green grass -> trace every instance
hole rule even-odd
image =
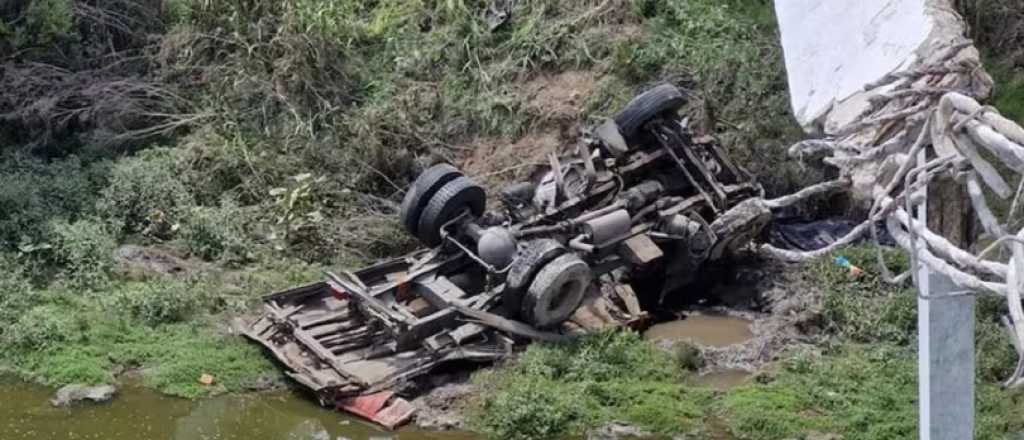
[[[87,293],[69,290],[27,291],[27,300],[10,306],[27,311],[0,332],[0,345],[5,353],[0,369],[9,370],[27,379],[56,386],[72,383],[110,383],[126,372],[138,372],[144,384],[169,394],[192,398],[216,393],[244,391],[268,378],[281,378],[280,368],[254,343],[227,332],[232,317],[254,305],[260,295],[317,278],[314,268],[296,264],[293,270],[241,272],[187,281],[159,278],[141,282],[119,282],[102,291]],[[202,386],[198,381],[201,374],[211,374],[217,382],[214,386]]]
[[[911,439],[917,436],[917,404],[916,360],[914,350],[883,345],[875,346],[848,345],[821,357],[802,355],[782,362],[778,371],[770,374],[759,383],[730,391],[717,404],[723,418],[734,433],[745,439],[774,439],[801,438],[815,432],[839,434],[846,439]],[[979,383],[976,402],[977,420],[975,439],[999,439],[1024,429],[1024,420],[1015,415],[1024,408],[1024,397],[1020,393],[1003,391],[992,383]]]
[[[658,434],[705,434],[711,420],[724,424],[737,438],[765,440],[804,438],[818,434],[840,434],[842,438],[871,440],[917,438],[917,404],[916,359],[913,347],[884,343],[868,345],[843,342],[820,354],[805,352],[793,353],[762,371],[748,384],[725,392],[693,387],[671,356],[629,332],[596,335],[568,345],[533,344],[519,359],[504,368],[477,374],[473,381],[484,391],[471,408],[470,427],[498,439],[538,439],[577,434],[612,421],[625,422]],[[978,439],[997,439],[1024,430],[1024,420],[1017,416],[1024,407],[1024,394],[1002,390],[995,384],[979,377],[976,407]]]
[[[987,64],[989,72],[992,76],[995,83],[992,103],[1003,115],[1019,124],[1024,124],[1024,75],[1017,69],[996,62]]]
[[[619,110],[635,93],[659,81],[670,81],[693,91],[692,113],[708,116],[704,125],[743,153],[756,136],[783,145],[787,115],[783,71],[769,2],[690,0],[579,1],[535,0],[517,2],[510,21],[492,32],[481,18],[488,2],[254,0],[177,1],[147,17],[146,28],[120,42],[118,29],[67,26],[65,10],[79,0],[34,0],[0,15],[0,34],[11,36],[13,48],[39,47],[16,53],[18,63],[53,62],[72,72],[95,67],[90,55],[160,43],[129,71],[112,66],[111,77],[141,78],[177,97],[171,105],[153,105],[203,115],[195,124],[158,136],[124,141],[101,116],[73,124],[46,123],[46,113],[15,121],[0,137],[0,258],[10,270],[0,278],[0,324],[0,348],[11,354],[0,363],[28,377],[51,384],[109,381],[122,368],[140,368],[147,382],[170,393],[192,396],[203,393],[194,380],[207,368],[228,391],[237,389],[242,377],[262,374],[271,367],[245,340],[220,335],[224,319],[253,307],[257,296],[316,276],[316,268],[334,264],[350,267],[416,246],[391,214],[359,193],[399,201],[402,189],[424,165],[466,154],[459,146],[480,137],[510,143],[535,130],[573,131],[576,123],[592,123]],[[581,103],[587,114],[579,121],[553,120],[524,92],[535,79],[571,70],[585,70],[600,83]],[[173,249],[203,269],[193,279],[175,280],[119,270],[109,258],[113,247],[127,243]],[[657,415],[662,408],[693,412],[667,403],[686,391],[657,381],[635,384],[635,392],[579,381],[577,387],[607,387],[606,394],[655,395],[665,402],[628,415],[661,432],[670,426]],[[48,102],[47,87],[35,87],[0,104]],[[578,427],[585,418],[611,415],[566,415]],[[775,172],[766,174],[770,188],[782,181]],[[630,409],[634,403],[608,401],[608,405]],[[751,166],[764,162],[740,153]],[[117,48],[100,43],[118,39]],[[120,125],[137,128],[141,120]]]
[[[913,289],[906,284],[896,285],[888,283],[883,279],[882,271],[877,262],[877,251],[874,246],[865,245],[843,249],[807,264],[801,271],[802,282],[809,286],[816,286],[820,291],[820,303],[822,318],[827,331],[848,340],[863,343],[883,342],[904,345],[908,344],[915,333],[916,323],[916,296]],[[889,269],[895,274],[903,273],[910,265],[902,250],[884,249],[883,256]],[[846,258],[851,264],[864,270],[864,275],[857,277],[851,276],[849,270],[836,264],[836,257]]]
[[[567,345],[534,344],[513,364],[501,370],[483,372],[474,377],[474,382],[484,391],[472,408],[470,423],[474,429],[496,438],[511,439],[549,438],[566,434],[578,434],[588,428],[614,421],[631,423],[653,432],[665,434],[682,433],[699,429],[712,395],[710,391],[690,388],[683,383],[685,373],[669,354],[654,347],[634,334],[626,332],[613,332],[591,336]]]
[[[117,321],[91,327],[81,336],[86,339],[80,343],[63,344],[37,351],[14,351],[7,361],[15,364],[10,369],[23,377],[36,379],[45,384],[57,386],[70,383],[110,383],[117,380],[113,373],[137,370],[141,376],[143,383],[167,394],[191,398],[217,393],[242,391],[266,377],[277,378],[281,376],[278,368],[255,346],[239,337],[213,334],[209,330],[185,324],[180,324],[149,328],[130,322]],[[211,374],[217,382],[214,386],[203,386],[198,381],[202,374]]]
[[[474,379],[484,392],[473,408],[472,427],[498,439],[547,438],[579,433],[613,420],[631,423],[658,434],[706,433],[711,424],[721,424],[741,439],[790,439],[837,433],[846,439],[916,439],[917,428],[916,335],[916,297],[912,288],[883,282],[874,247],[858,245],[809,263],[798,271],[803,280],[793,286],[814,290],[802,293],[816,296],[821,330],[816,349],[784,352],[779,361],[769,364],[746,385],[722,393],[694,387],[686,378],[693,362],[657,348],[628,332],[592,336],[568,345],[532,344],[518,360],[499,370],[483,372]],[[1024,407],[1024,394],[1001,390],[997,384],[1014,368],[1016,356],[996,318],[1006,310],[1002,299],[982,297],[977,306],[977,439],[997,439],[1024,430],[1024,420],[1017,415]],[[909,266],[901,251],[883,250],[883,256],[892,271],[901,272]],[[841,255],[866,272],[853,278],[848,269],[836,265],[834,258]]]
[[[144,78],[181,97],[171,108],[203,115],[199,122],[162,136],[122,141],[109,130],[138,127],[140,120],[110,125],[103,116],[55,125],[42,113],[0,129],[0,327],[0,367],[50,385],[109,382],[126,370],[140,372],[143,382],[168,393],[189,397],[244,390],[250,382],[281,372],[254,344],[223,333],[226,319],[254,308],[259,295],[316,278],[324,265],[353,266],[415,246],[391,215],[358,193],[399,201],[402,189],[425,164],[458,160],[467,142],[483,137],[511,144],[534,130],[569,130],[614,114],[637,92],[657,82],[670,81],[691,91],[688,113],[697,128],[718,135],[737,160],[757,174],[772,195],[821,179],[820,170],[804,170],[785,157],[784,148],[802,136],[789,114],[784,71],[771,2],[763,0],[518,1],[510,21],[492,33],[480,18],[489,1],[177,0],[121,48],[155,56],[112,77]],[[869,273],[855,280],[828,258],[808,265],[803,277],[819,290],[826,352],[822,357],[799,356],[782,362],[760,382],[724,394],[690,387],[680,361],[627,333],[599,335],[565,346],[535,345],[505,368],[475,378],[486,391],[475,404],[474,428],[500,438],[534,438],[576,433],[613,419],[633,423],[658,434],[702,432],[708,419],[722,417],[733,432],[749,438],[783,438],[835,431],[851,438],[905,438],[913,429],[911,359],[915,319],[913,292],[881,281],[869,248],[853,248],[840,252]],[[0,16],[0,47],[20,49],[17,62],[58,62],[72,53],[69,72],[94,67],[89,54],[105,54],[117,30],[68,25],[69,0],[33,0]],[[979,439],[1020,430],[1016,395],[996,392],[990,384],[1007,374],[1014,355],[994,318],[1002,311],[998,302],[979,305]],[[532,106],[523,90],[533,79],[581,69],[597,77],[597,87],[584,101],[585,121],[553,121]],[[204,268],[193,280],[118,273],[108,259],[112,245],[125,243],[171,247]],[[1009,118],[1024,121],[1024,83],[1018,71],[990,62],[997,85],[994,103]],[[46,102],[50,95],[12,96],[11,104]],[[214,388],[197,384],[203,372],[216,377]],[[905,268],[907,262],[890,252],[892,267]],[[161,50],[140,50],[155,40]]]

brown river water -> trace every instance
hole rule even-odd
[[[300,394],[286,391],[240,395],[227,395],[196,401],[168,397],[140,387],[124,387],[110,404],[83,404],[70,408],[53,408],[48,401],[55,394],[53,389],[17,381],[0,379],[0,440],[284,440],[392,439],[411,440],[471,440],[483,438],[474,434],[454,432],[429,432],[410,429],[388,432],[346,415],[322,408]]]
[[[55,408],[48,403],[56,390],[0,376],[0,440],[297,440],[364,440],[474,440],[484,438],[476,434],[461,432],[432,432],[408,428],[393,432],[383,430],[353,417],[323,408],[301,394],[293,391],[280,391],[240,395],[227,395],[194,401],[165,396],[138,386],[123,386],[114,400],[106,404],[82,404],[69,408]],[[749,322],[736,318],[694,315],[683,320],[657,324],[644,334],[649,339],[686,340],[712,346],[725,346],[745,341],[751,337]],[[695,378],[696,385],[724,389],[743,383],[750,374],[737,369],[706,373]],[[711,438],[729,438],[712,431]]]

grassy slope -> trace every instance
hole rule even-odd
[[[600,335],[568,347],[532,345],[519,361],[502,370],[483,373],[476,379],[485,391],[474,405],[474,427],[499,438],[535,438],[547,435],[576,432],[610,421],[625,421],[655,432],[706,435],[712,426],[724,424],[736,437],[747,439],[789,439],[829,433],[852,439],[916,439],[916,361],[913,336],[916,320],[913,290],[889,286],[870,273],[855,280],[828,258],[823,258],[801,270],[811,285],[823,286],[819,295],[820,320],[828,326],[819,339],[820,352],[792,352],[760,372],[750,384],[720,393],[687,385],[686,360],[678,359],[629,334]],[[1017,414],[1024,408],[1024,394],[1003,391],[995,384],[1014,365],[1015,355],[994,320],[999,302],[985,300],[979,308],[978,353],[977,439],[998,439],[1024,430],[1024,423]],[[874,267],[874,250],[855,247],[842,252],[853,264],[866,268]],[[907,265],[899,255],[891,251],[886,258],[894,269]]]
[[[694,120],[715,132],[775,192],[788,191],[808,176],[786,167],[781,148],[798,135],[788,115],[783,72],[769,1],[651,0],[596,2],[522,1],[507,26],[491,34],[478,18],[485,2],[371,1],[335,2],[310,0],[193,2],[182,0],[163,44],[164,77],[200,79],[183,90],[195,111],[213,114],[196,126],[131,155],[115,154],[84,145],[73,154],[44,162],[11,145],[0,164],[0,239],[6,272],[0,279],[0,365],[24,376],[52,384],[108,381],[124,369],[138,369],[151,386],[182,396],[241,390],[261,377],[278,375],[275,366],[252,345],[223,331],[225,318],[250,309],[260,294],[316,277],[317,267],[329,264],[353,265],[409,247],[388,212],[357,194],[361,191],[397,201],[401,188],[424,162],[458,159],[461,144],[480,135],[509,143],[555,123],[528,105],[519,85],[541,76],[571,70],[591,71],[599,80],[595,94],[585,97],[584,109],[591,118],[609,115],[639,89],[664,79],[692,88]],[[845,432],[870,425],[879,438],[900,438],[912,430],[912,355],[907,338],[914,319],[906,294],[866,298],[826,294],[824,310],[836,339],[822,357],[794,357],[752,386],[722,394],[690,389],[673,360],[630,337],[601,336],[574,348],[532,346],[520,364],[480,379],[495,387],[479,404],[500,409],[501,418],[477,417],[477,428],[504,437],[546,435],[621,417],[659,432],[701,430],[709,417],[721,417],[734,432],[750,438],[788,438],[812,431]],[[126,242],[157,244],[221,267],[188,282],[149,276],[140,281],[114,270],[107,256],[114,245]],[[979,439],[1022,428],[1008,414],[1021,409],[1017,397],[982,386]],[[991,321],[981,321],[981,380],[988,385],[1007,366],[1008,348]],[[851,293],[864,287],[844,284],[843,274],[824,261],[807,276],[830,279],[830,291]],[[1000,87],[995,103],[1020,119],[1013,87]],[[208,389],[195,383],[200,373],[212,373],[220,384]],[[639,378],[625,373],[640,368],[650,373]]]
[[[202,122],[151,143],[109,144],[110,136],[85,124],[61,137],[60,149],[10,143],[0,150],[0,259],[8,269],[0,278],[0,345],[3,368],[49,384],[108,381],[124,370],[139,370],[147,382],[174,395],[197,396],[216,390],[244,390],[245,384],[276,371],[258,349],[223,331],[228,317],[251,310],[261,294],[315,277],[323,265],[357,265],[414,245],[398,228],[394,213],[364,194],[397,201],[406,182],[426,163],[460,159],[464,143],[482,136],[507,145],[532,132],[589,122],[619,109],[634,93],[658,81],[671,81],[693,91],[691,111],[704,127],[720,135],[776,192],[791,188],[797,175],[762,160],[794,136],[785,99],[785,84],[769,2],[693,0],[520,1],[509,24],[491,33],[480,18],[488,1],[201,1],[179,0],[170,3],[149,75],[177,92]],[[596,89],[579,103],[589,120],[551,120],[545,110],[532,107],[523,86],[535,79],[565,71],[583,71],[597,79]],[[159,246],[191,258],[201,269],[187,280],[122,272],[108,257],[115,246],[125,243]],[[30,9],[28,22],[4,23],[1,35],[32,35],[34,25],[46,24],[50,42],[72,48],[86,34],[54,9]],[[201,373],[213,374],[221,385],[208,389],[194,385]],[[67,6],[71,0],[35,0]],[[35,151],[64,151],[44,158]],[[60,59],[43,52],[41,60]]]

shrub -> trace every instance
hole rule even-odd
[[[986,382],[996,382],[1004,380],[1011,375],[1017,363],[1017,355],[1010,338],[999,318],[1008,314],[1008,306],[1005,298],[986,295],[977,297],[975,329],[976,373],[979,379]]]
[[[25,26],[18,35],[21,39],[19,46],[40,45],[48,45],[70,37],[73,31],[74,19],[71,0],[30,0],[25,13]]]
[[[78,320],[74,314],[63,308],[49,304],[34,307],[30,309],[19,318],[15,323],[4,330],[2,337],[3,344],[23,350],[41,350],[76,340],[88,323]]]
[[[493,414],[482,414],[480,419],[475,422],[482,431],[495,438],[504,439],[532,439],[551,438],[566,433],[570,427],[583,421],[593,423],[585,409],[579,405],[578,397],[568,393],[557,393],[551,391],[567,389],[564,385],[547,378],[517,380],[506,382],[501,390],[486,398],[484,405],[479,411]]]
[[[87,288],[101,287],[107,282],[113,263],[113,252],[116,246],[116,239],[107,226],[94,219],[84,219],[72,223],[62,220],[52,222],[49,226],[53,240],[52,244],[54,259],[62,274],[72,287]]]
[[[110,183],[102,192],[97,205],[99,213],[114,222],[122,225],[125,233],[143,233],[164,238],[193,204],[193,199],[183,182],[172,151],[164,149],[146,150],[135,156],[122,159],[115,163],[111,170]]]
[[[104,175],[106,168],[106,162],[85,163],[75,156],[49,162],[22,155],[5,155],[0,158],[0,246],[12,251],[16,246],[27,243],[45,243],[50,219],[61,218],[74,219],[90,213],[98,192],[105,183]]]
[[[150,326],[154,326],[183,321],[198,311],[204,303],[207,296],[204,288],[197,282],[166,279],[164,280],[155,280],[145,283],[134,283],[121,287],[115,295],[115,306],[119,309],[127,311],[132,317]]]
[[[250,243],[250,238],[245,235],[245,221],[251,214],[246,212],[230,201],[217,208],[196,207],[191,210],[181,230],[181,236],[187,247],[192,254],[209,261],[220,259],[231,261],[244,260],[248,258]]]
[[[20,263],[12,256],[0,254],[0,267],[3,271],[0,275],[0,336],[4,333],[6,328],[15,322],[30,308],[37,303],[39,295],[32,287]]]

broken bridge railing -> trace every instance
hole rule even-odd
[[[878,259],[884,278],[890,282],[904,282],[909,276],[917,286],[917,266],[922,265],[947,276],[964,291],[944,295],[992,294],[1006,298],[1009,314],[1002,319],[1018,355],[1017,368],[1003,385],[1010,388],[1024,384],[1024,311],[1020,298],[1024,285],[1024,215],[1019,215],[1024,201],[1024,128],[977,101],[989,96],[993,82],[980,65],[977,51],[968,39],[949,44],[911,70],[890,75],[865,87],[870,103],[852,122],[832,131],[828,138],[802,141],[790,148],[790,155],[799,159],[824,154],[823,162],[840,169],[840,178],[811,186],[791,195],[765,202],[772,209],[786,207],[823,193],[846,192],[869,208],[867,218],[844,237],[824,249],[806,252],[779,249],[767,244],[759,246],[761,254],[788,261],[804,261],[821,256],[868,236],[878,242],[878,224],[883,225],[899,246],[910,253],[912,270],[896,276],[886,267],[879,248]],[[929,185],[940,180],[967,190],[964,205],[974,209],[989,245],[979,250],[958,245],[913,215],[930,198]],[[1011,201],[1002,219],[994,213],[989,200]],[[1009,182],[1020,179],[1015,191]]]

